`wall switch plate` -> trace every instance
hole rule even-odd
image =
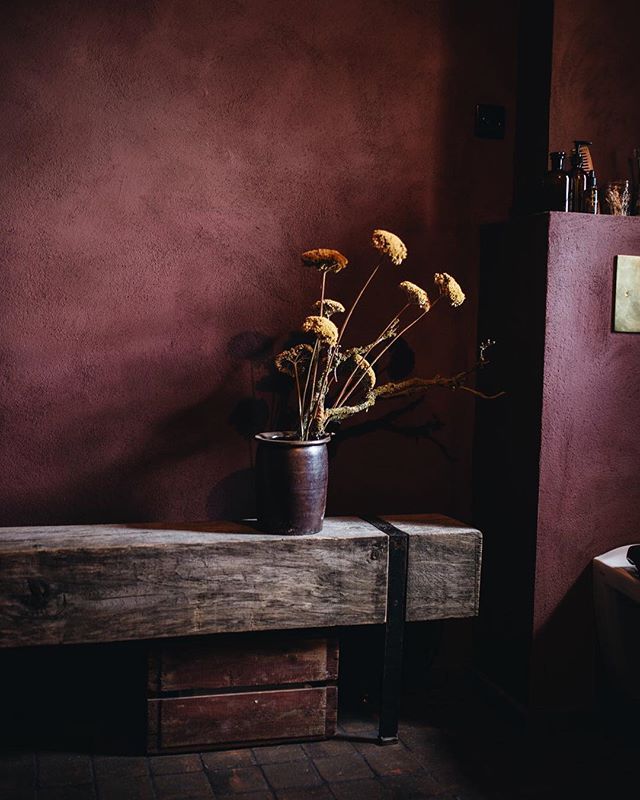
[[[505,134],[506,116],[505,106],[495,105],[479,104],[476,106],[475,127],[475,136],[479,138],[492,139],[504,139]]]
[[[617,255],[616,260],[616,277],[614,303],[614,332],[640,333],[640,256]]]

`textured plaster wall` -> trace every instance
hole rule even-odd
[[[593,556],[639,540],[640,498],[638,420],[640,416],[640,386],[637,379],[640,360],[640,334],[612,333],[612,305],[615,254],[640,255],[640,219],[550,214],[545,351],[534,615],[534,634],[532,690],[534,702],[549,706],[580,705],[590,696],[593,658],[592,588],[590,566]]]
[[[628,160],[634,147],[640,146],[640,105],[638,101],[638,87],[640,83],[640,60],[638,56],[638,31],[640,27],[640,4],[635,0],[619,0],[613,4],[604,0],[555,0],[549,143],[550,150],[564,149],[569,153],[574,138],[593,140],[592,152],[599,181],[604,182],[629,176]]]
[[[640,227],[637,220],[594,219],[551,215],[549,242],[547,319],[534,614],[534,637],[531,699],[540,706],[563,707],[582,704],[591,697],[594,638],[589,564],[594,555],[638,539],[638,520],[640,516],[639,446],[636,421],[640,412],[637,377],[640,342],[638,336],[611,333],[611,306],[614,254],[640,254]],[[640,140],[638,33],[640,26],[640,5],[632,0],[612,4],[601,0],[555,0],[554,7],[553,49],[548,149],[570,149],[573,138],[591,139],[594,164],[600,183],[630,175],[628,160]]]
[[[472,138],[474,103],[503,102],[514,119],[515,10],[509,2],[276,1],[36,2],[4,3],[0,23],[0,218],[2,223],[0,317],[0,524],[220,517],[252,513],[250,431],[277,425],[281,386],[267,374],[276,339],[296,327],[317,291],[314,275],[298,266],[297,253],[312,246],[335,246],[351,257],[351,267],[329,290],[344,302],[353,296],[373,257],[366,241],[373,226],[390,228],[407,240],[411,265],[382,275],[369,298],[381,308],[354,320],[353,334],[371,335],[398,303],[394,286],[400,278],[423,282],[437,269],[457,274],[473,299],[455,315],[444,313],[410,335],[419,373],[453,372],[474,357],[477,230],[480,223],[504,217],[508,210],[513,144]],[[332,460],[330,512],[434,510],[467,515],[473,400],[463,395],[434,395],[408,414],[376,423],[386,411],[373,412],[337,444]]]

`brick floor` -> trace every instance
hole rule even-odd
[[[278,790],[276,794],[277,800],[334,800],[334,796],[328,785],[322,785],[321,786],[303,789],[286,789]]]
[[[37,796],[39,800],[97,800],[95,788],[92,784],[87,785],[73,786],[64,786],[44,787],[39,790]],[[15,800],[10,794],[6,800]]]
[[[369,748],[362,754],[371,768],[378,776],[399,776],[412,774],[423,770],[423,762],[411,752],[399,747],[392,747],[388,746],[384,747]]]
[[[241,767],[254,765],[256,762],[255,757],[250,749],[242,749],[210,752],[201,754],[202,760],[206,769],[214,770],[227,769],[236,769]]]
[[[187,772],[179,774],[172,774],[158,775],[154,777],[154,784],[158,800],[211,800],[214,796],[211,786],[206,776],[203,772]]]
[[[151,771],[154,775],[160,775],[181,774],[191,772],[200,772],[203,768],[202,761],[198,755],[194,754],[176,755],[154,756],[149,759],[150,763]]]
[[[150,775],[123,776],[115,777],[97,778],[96,783],[97,793],[100,800],[122,800],[125,798],[128,800],[154,800],[155,794]]]
[[[259,766],[248,766],[235,769],[213,770],[209,772],[209,779],[212,787],[216,795],[221,795],[237,793],[246,793],[258,791],[268,790],[263,771]]]
[[[332,786],[332,791],[336,800],[385,800],[387,796],[385,788],[380,782],[373,779],[354,781],[343,783],[337,783]]]
[[[358,752],[347,753],[330,757],[314,759],[314,763],[318,771],[324,780],[329,783],[370,778],[374,777],[373,773],[362,756]]]
[[[267,779],[273,789],[304,788],[318,786],[322,784],[322,779],[311,761],[306,759],[302,761],[295,761],[283,763],[277,763],[264,765],[263,769]]]
[[[302,745],[298,744],[287,745],[284,745],[255,748],[253,752],[257,763],[264,764],[278,763],[296,761],[304,761],[307,757]]]
[[[69,753],[0,753],[0,800],[431,800],[589,800],[602,800],[638,797],[636,771],[640,755],[640,735],[637,730],[612,736],[611,729],[577,727],[571,730],[537,732],[514,725],[471,697],[461,696],[458,704],[425,705],[411,710],[414,716],[401,724],[399,745],[380,747],[373,743],[338,737],[329,741],[166,756],[112,756]],[[376,728],[370,719],[350,717],[341,729],[355,731],[354,737],[371,734]]]
[[[104,781],[120,779],[128,779],[138,777],[144,777],[149,775],[149,760],[143,757],[103,756],[96,756],[93,760],[95,779]]]
[[[91,759],[85,755],[49,753],[38,755],[38,774],[40,787],[50,787],[87,784],[93,783],[93,773]]]

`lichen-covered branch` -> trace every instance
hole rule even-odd
[[[324,433],[328,425],[340,422],[349,417],[373,407],[378,399],[386,399],[400,397],[410,397],[421,393],[436,386],[453,390],[460,389],[485,399],[493,399],[502,396],[504,392],[493,395],[489,395],[467,386],[465,382],[470,375],[487,363],[482,350],[481,359],[471,368],[449,377],[444,377],[437,375],[429,379],[413,378],[398,382],[392,382],[370,389],[358,404],[326,409],[321,419],[315,419],[319,436]]]
[[[367,345],[354,347],[339,352],[336,359],[336,365],[347,361],[351,358],[358,355],[366,357],[374,347],[383,342],[396,336],[399,322],[396,318],[390,324],[377,339]]]

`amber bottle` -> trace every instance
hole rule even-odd
[[[569,210],[575,212],[584,212],[584,198],[587,186],[586,173],[583,167],[582,156],[576,148],[572,153],[571,158],[571,170],[569,174],[570,180],[570,187]]]
[[[586,213],[595,214],[599,214],[599,191],[597,185],[596,175],[594,170],[587,171],[586,182],[586,188],[583,200],[583,211]]]
[[[543,209],[549,211],[569,211],[569,205],[570,179],[568,174],[564,169],[565,151],[550,152],[551,167],[550,171],[546,173],[543,183]]]

